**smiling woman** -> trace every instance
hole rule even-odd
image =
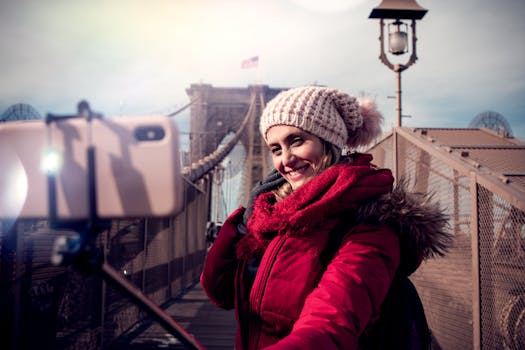
[[[398,321],[404,310],[385,316],[381,310],[392,310],[381,306],[388,300],[397,305],[409,292],[393,286],[410,286],[407,276],[418,267],[428,250],[435,251],[444,246],[439,240],[448,235],[442,230],[446,222],[441,214],[422,201],[407,201],[402,189],[392,190],[393,178],[390,170],[375,168],[370,155],[353,152],[358,146],[369,144],[380,132],[381,116],[371,100],[357,98],[336,89],[317,86],[305,86],[281,92],[266,105],[260,119],[260,132],[270,150],[275,168],[268,177],[253,188],[247,208],[240,208],[233,212],[224,223],[208,254],[201,277],[202,287],[215,304],[226,309],[236,308],[238,325],[235,349],[283,349],[389,349],[379,344],[387,344],[396,349],[416,349],[415,344],[428,344],[429,339],[424,314],[415,325]],[[438,224],[429,228],[429,216],[436,216]],[[385,321],[391,319],[402,324],[399,328]],[[413,306],[412,310],[421,313],[421,306]],[[409,297],[417,304],[418,297]]]

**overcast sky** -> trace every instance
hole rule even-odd
[[[315,83],[338,88],[352,94],[366,93],[375,97],[385,117],[384,130],[393,127],[396,101],[387,97],[395,94],[395,74],[379,61],[378,22],[367,17],[380,0],[264,0],[78,1],[25,1],[3,1],[0,5],[0,114],[11,104],[22,102],[30,104],[41,113],[73,113],[80,99],[87,99],[93,108],[108,116],[124,114],[169,113],[189,102],[185,90],[193,83],[208,83],[218,87],[245,87],[250,84],[262,83],[274,87],[291,87]],[[466,127],[477,114],[489,110],[502,114],[510,124],[515,135],[525,140],[525,0],[418,0],[429,11],[417,24],[419,61],[402,74],[403,113],[413,117],[402,120],[405,126]],[[258,69],[240,69],[241,60],[257,55],[260,59]],[[186,114],[180,118],[181,130],[186,127]],[[400,64],[407,60],[401,56]]]

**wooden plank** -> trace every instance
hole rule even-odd
[[[170,315],[202,344],[206,349],[219,350],[234,349],[236,326],[234,311],[228,311],[218,308],[210,302],[199,284],[190,290],[165,310]],[[156,323],[148,323],[138,327],[116,341],[109,349],[113,350],[126,349],[138,350],[155,349],[184,349],[185,347],[173,336]]]

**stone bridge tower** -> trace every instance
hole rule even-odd
[[[186,90],[191,101],[196,101],[191,105],[190,116],[190,161],[195,162],[216,150],[223,138],[231,132],[236,133],[242,122],[250,111],[251,117],[239,140],[243,146],[247,156],[244,171],[243,188],[239,189],[246,200],[250,189],[270,170],[271,166],[267,161],[266,147],[258,129],[261,112],[267,102],[277,95],[284,88],[271,88],[265,85],[252,85],[245,88],[236,88],[214,87],[209,84],[193,84]]]

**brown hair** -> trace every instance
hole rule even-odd
[[[341,149],[335,145],[322,139],[320,140],[323,142],[324,154],[319,165],[315,170],[315,175],[318,175],[331,166],[338,163],[341,159]],[[293,192],[292,187],[290,183],[286,181],[285,183],[273,191],[277,200],[280,201],[284,199]]]

